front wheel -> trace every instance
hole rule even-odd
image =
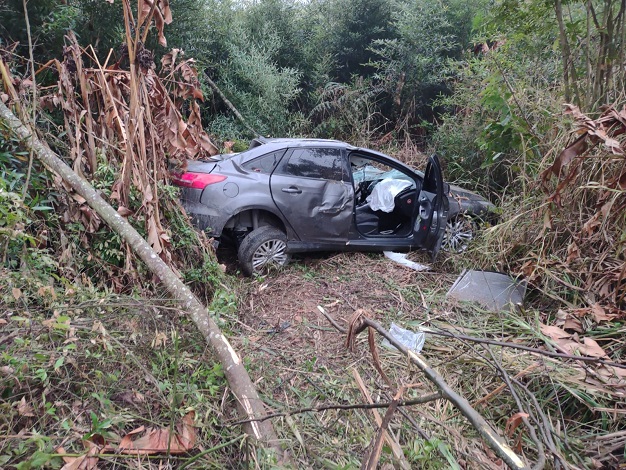
[[[453,253],[460,253],[466,251],[470,242],[475,238],[478,226],[474,220],[468,216],[459,215],[447,221],[446,228],[442,244],[442,248],[446,251]]]
[[[256,229],[249,233],[242,241],[238,250],[238,257],[240,265],[244,274],[248,276],[265,272],[269,268],[286,266],[290,260],[290,255],[286,253],[287,245],[287,238],[284,232],[272,226],[264,226]]]

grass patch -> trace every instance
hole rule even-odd
[[[171,465],[188,468],[214,468],[241,465],[239,430],[222,427],[222,422],[230,418],[233,408],[225,396],[226,386],[220,364],[214,361],[203,338],[177,308],[165,299],[129,297],[80,288],[60,289],[43,282],[27,284],[12,273],[2,272],[3,278],[10,280],[0,290],[0,350],[2,366],[0,370],[0,435],[0,465],[5,468],[25,469],[46,467],[60,468],[62,461],[56,450],[61,446],[69,453],[84,454],[82,441],[96,435],[111,443],[117,443],[125,434],[141,425],[167,428],[193,409],[199,438],[195,449],[188,455],[129,456],[111,454],[104,459],[111,468],[133,466],[140,462],[143,469]]]

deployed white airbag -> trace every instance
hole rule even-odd
[[[394,197],[407,187],[411,186],[411,182],[404,180],[387,178],[379,182],[374,188],[371,194],[365,199],[369,204],[371,209],[375,211],[379,210],[387,213],[392,212],[395,206]]]

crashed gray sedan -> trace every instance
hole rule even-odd
[[[173,175],[172,182],[182,188],[182,203],[195,225],[219,242],[232,242],[238,249],[238,260],[246,276],[261,272],[272,265],[285,266],[293,253],[317,251],[404,251],[423,249],[435,256],[444,242],[449,250],[462,251],[473,234],[475,219],[486,216],[493,206],[478,195],[444,184],[438,157],[430,157],[425,173],[417,171],[386,155],[372,150],[355,147],[341,141],[314,139],[255,139],[249,150],[238,154],[220,155],[205,161],[189,162],[186,172]]]

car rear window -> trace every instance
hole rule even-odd
[[[279,150],[259,157],[242,164],[242,167],[247,170],[260,173],[271,174],[285,152],[285,150]]]

